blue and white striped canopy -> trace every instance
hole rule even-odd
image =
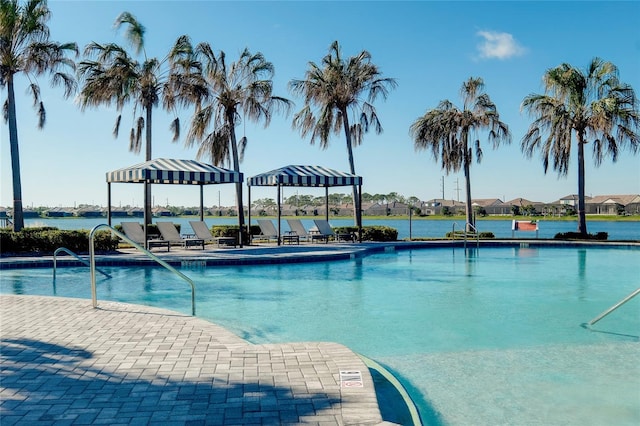
[[[320,166],[312,166],[290,165],[278,169],[248,178],[247,181],[248,186],[300,186],[319,187],[342,186],[360,185],[362,182],[362,177],[351,174],[334,170]]]
[[[164,184],[205,184],[235,183],[243,181],[243,174],[241,173],[190,160],[164,159],[161,158],[149,161],[114,171],[106,173],[106,180],[110,183],[141,183]]]

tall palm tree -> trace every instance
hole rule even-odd
[[[133,123],[130,133],[130,150],[137,153],[141,151],[143,130],[145,135],[145,161],[152,160],[152,112],[161,100],[164,110],[175,112],[178,106],[186,106],[198,97],[197,89],[200,85],[200,65],[194,58],[194,52],[189,38],[183,35],[178,38],[166,57],[162,60],[147,57],[144,47],[144,38],[145,28],[129,12],[124,12],[115,21],[116,28],[126,25],[126,38],[135,50],[135,55],[143,55],[143,61],[139,62],[122,47],[114,43],[102,44],[94,42],[87,45],[84,52],[85,58],[78,66],[78,74],[82,82],[79,100],[81,108],[115,105],[119,113],[113,130],[114,138],[118,136],[121,120],[122,110],[129,102],[133,103]],[[151,195],[150,184],[145,184],[145,226],[151,222]],[[170,126],[173,133],[173,141],[178,140],[180,133],[180,119],[175,117]]]
[[[583,237],[587,235],[585,208],[585,159],[584,148],[587,143],[593,142],[593,156],[596,167],[600,165],[606,156],[610,156],[614,163],[617,159],[620,149],[627,145],[635,155],[640,147],[638,132],[639,115],[635,93],[632,87],[619,81],[619,71],[615,65],[598,58],[593,58],[587,69],[583,71],[565,63],[546,71],[543,80],[545,87],[545,95],[532,94],[523,99],[522,108],[535,118],[521,142],[521,150],[530,158],[536,150],[541,152],[545,174],[550,163],[560,176],[567,176],[574,133],[577,151],[578,173],[578,231]]]
[[[20,7],[17,0],[0,0],[0,88],[7,87],[7,98],[3,106],[4,119],[8,122],[13,186],[13,230],[20,231],[24,226],[24,222],[16,111],[14,86],[16,74],[23,73],[29,81],[29,87],[39,119],[38,128],[43,128],[46,120],[46,111],[40,96],[40,88],[36,77],[46,73],[51,74],[51,86],[64,86],[64,96],[68,97],[76,91],[76,82],[73,75],[76,63],[66,55],[72,53],[77,56],[78,50],[76,43],[58,43],[49,40],[50,33],[47,24],[51,15],[46,0],[30,0]],[[64,72],[65,69],[71,70],[71,74]]]
[[[339,43],[334,40],[329,49],[329,53],[323,58],[320,66],[311,62],[303,80],[290,80],[289,87],[294,94],[303,95],[306,105],[293,117],[293,127],[299,129],[303,137],[311,134],[311,144],[318,140],[322,149],[329,147],[329,140],[331,133],[339,135],[342,128],[345,135],[350,170],[351,174],[356,174],[352,148],[361,144],[365,133],[369,131],[371,125],[378,134],[383,130],[373,104],[378,96],[386,99],[390,90],[398,86],[393,78],[383,78],[380,69],[371,62],[371,54],[364,50],[357,55],[343,60]],[[357,185],[352,188],[354,203],[354,218],[356,226],[361,227],[361,208]],[[350,112],[355,116],[351,125],[349,116]]]
[[[416,150],[423,150],[430,149],[436,162],[441,161],[442,169],[448,172],[457,172],[463,168],[466,185],[466,211],[467,231],[475,230],[475,222],[471,201],[470,168],[474,155],[470,140],[471,135],[483,129],[488,129],[488,141],[492,143],[494,148],[498,147],[500,142],[511,143],[511,135],[507,125],[500,121],[498,112],[495,105],[484,91],[484,83],[482,79],[471,77],[461,87],[460,94],[463,100],[463,108],[459,109],[448,100],[441,101],[437,108],[428,111],[411,125],[410,132],[414,140],[414,146]],[[480,163],[483,155],[479,138],[474,142],[476,162]]]
[[[220,166],[232,164],[234,171],[240,172],[240,166],[248,140],[244,135],[238,142],[236,128],[244,118],[256,122],[263,120],[266,128],[269,124],[274,110],[288,113],[292,102],[287,99],[273,95],[273,82],[274,66],[266,60],[262,53],[252,53],[245,48],[237,61],[227,65],[225,52],[216,54],[208,43],[201,43],[196,48],[196,54],[203,67],[203,75],[205,83],[203,87],[201,101],[197,103],[187,139],[187,147],[199,142],[197,158],[209,157],[214,164]],[[242,183],[238,182],[235,187],[240,229],[244,228],[244,215],[242,191]]]

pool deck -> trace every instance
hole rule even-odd
[[[96,309],[90,300],[52,297],[0,295],[0,419],[3,426],[18,424],[41,425],[90,424],[128,425],[134,424],[219,425],[262,424],[370,425],[391,424],[382,418],[372,378],[367,367],[359,356],[343,345],[329,342],[311,342],[253,345],[221,327],[199,318],[167,310],[100,300]],[[182,266],[303,262],[348,259],[375,252],[391,251],[402,248],[451,246],[462,242],[439,241],[414,243],[306,244],[281,246],[269,245],[232,248],[209,246],[205,249],[154,249],[153,253],[167,263]],[[96,256],[96,265],[122,265],[153,264],[153,260],[130,248],[116,253]],[[52,256],[1,257],[0,268],[53,267]],[[81,264],[69,256],[59,256],[58,266],[76,266]],[[525,240],[524,244],[535,244],[540,241]]]
[[[3,426],[19,424],[100,424],[119,425],[142,424],[211,425],[258,424],[375,425],[386,424],[381,415],[372,378],[367,367],[357,354],[341,344],[322,342],[253,345],[221,327],[204,320],[176,312],[137,305],[100,301],[94,309],[91,300],[53,297],[1,295],[0,300],[1,365],[0,400],[0,418]],[[353,244],[331,244],[270,247],[253,246],[240,249],[171,249],[170,253],[156,248],[153,252],[168,263],[214,261],[252,263],[327,259],[358,254],[365,246]],[[97,257],[96,264],[147,262],[143,256],[124,249],[121,253]],[[2,258],[4,263],[38,266],[43,261],[52,265],[52,257]]]

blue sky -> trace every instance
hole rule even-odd
[[[363,176],[363,191],[373,194],[393,192],[426,200],[441,197],[444,176],[444,198],[464,200],[463,173],[446,175],[428,152],[415,152],[408,127],[427,110],[446,98],[461,107],[459,88],[469,76],[484,78],[485,88],[513,136],[511,145],[501,145],[496,151],[484,142],[484,161],[471,167],[472,198],[499,198],[506,201],[519,197],[547,203],[577,192],[577,163],[571,163],[568,177],[560,177],[551,169],[545,176],[540,157],[524,158],[519,145],[531,119],[519,111],[524,96],[543,92],[542,77],[545,71],[564,62],[584,68],[596,55],[619,66],[621,80],[640,90],[640,2],[539,2],[331,1],[86,1],[49,0],[51,40],[77,42],[81,50],[91,41],[125,43],[122,32],[114,31],[113,22],[122,11],[130,11],[145,27],[147,56],[163,57],[179,35],[188,34],[194,43],[206,41],[233,61],[244,47],[263,54],[275,66],[274,93],[295,101],[294,113],[304,104],[287,90],[289,80],[303,78],[309,61],[320,63],[330,44],[337,39],[346,58],[367,49],[385,77],[395,78],[398,84],[386,101],[378,100],[375,105],[385,132],[366,134],[362,145],[354,149],[356,173]],[[132,108],[124,108],[120,138],[114,139],[111,132],[118,112],[104,107],[81,112],[73,99],[64,100],[60,89],[51,89],[45,77],[40,79],[48,120],[43,131],[36,130],[37,119],[26,91],[27,80],[18,78],[16,88],[24,206],[71,206],[82,203],[106,205],[106,172],[145,161],[144,155],[128,152],[128,130],[132,124]],[[322,150],[290,128],[292,117],[275,116],[268,128],[246,122],[236,132],[249,138],[242,167],[245,178],[290,164],[314,164],[345,171],[349,170],[343,134],[332,138],[328,149]],[[588,151],[586,195],[640,193],[640,157],[624,150],[616,164],[608,160],[596,169]],[[154,110],[153,157],[195,159],[196,148],[185,149],[183,139],[173,144],[168,126],[172,116],[158,109]],[[154,204],[197,206],[199,197],[196,187],[154,185]],[[12,205],[11,174],[7,124],[2,122],[0,206]],[[142,186],[118,183],[112,186],[113,205],[142,205]],[[212,185],[205,188],[205,205],[234,205],[234,185]],[[254,187],[251,199],[276,197],[275,189]],[[181,111],[184,136],[191,111]],[[301,188],[298,193],[322,195],[323,191]],[[337,192],[350,193],[349,188],[336,188]],[[292,195],[297,189],[287,189],[284,196]]]

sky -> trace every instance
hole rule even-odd
[[[381,134],[368,133],[354,151],[356,174],[363,177],[363,193],[378,194],[396,193],[425,200],[439,198],[465,200],[463,172],[446,174],[428,151],[416,151],[408,129],[414,121],[446,99],[463,108],[459,92],[463,81],[475,76],[485,81],[485,89],[512,133],[512,141],[493,150],[484,131],[477,134],[485,153],[481,163],[471,166],[471,192],[474,199],[498,198],[504,201],[520,198],[549,203],[577,191],[577,165],[574,148],[568,176],[560,176],[550,168],[545,175],[541,157],[525,158],[519,145],[532,119],[519,109],[523,99],[531,93],[544,93],[542,78],[546,70],[565,63],[584,69],[595,56],[618,65],[621,80],[640,92],[640,2],[588,1],[471,1],[147,1],[49,0],[51,41],[77,43],[81,51],[91,42],[126,44],[123,31],[116,31],[112,25],[119,14],[128,10],[146,27],[145,46],[147,56],[163,58],[178,37],[186,33],[194,44],[205,41],[225,52],[229,61],[236,60],[243,48],[262,53],[275,67],[273,94],[291,99],[295,105],[289,116],[275,114],[269,126],[244,121],[235,131],[249,139],[241,169],[246,178],[288,165],[318,165],[349,172],[344,134],[334,135],[324,151],[291,127],[293,114],[301,109],[304,101],[288,91],[288,81],[303,78],[310,62],[320,64],[333,40],[339,41],[345,58],[367,50],[384,77],[395,78],[398,87],[374,104],[384,130]],[[102,107],[81,111],[74,97],[64,100],[62,88],[51,88],[46,75],[39,78],[48,119],[44,130],[37,130],[37,118],[23,75],[15,81],[23,199],[24,207],[64,207],[85,204],[107,206],[106,172],[144,162],[144,150],[137,155],[128,150],[128,130],[133,124],[133,107],[124,107],[120,135],[116,140],[111,133],[118,113],[114,108]],[[640,194],[640,156],[623,149],[616,164],[607,159],[596,169],[588,145],[586,167],[586,195]],[[196,159],[197,147],[186,148],[183,138],[174,143],[168,125],[174,117],[158,108],[153,113],[153,158]],[[153,205],[198,206],[199,188],[180,185],[153,185]],[[1,121],[0,206],[12,206],[11,166],[7,123]],[[142,185],[114,184],[111,189],[113,206],[143,206]],[[207,185],[204,190],[205,206],[235,205],[234,185]],[[252,187],[251,199],[276,198],[275,188]],[[324,190],[308,188],[284,189],[284,198],[297,194],[324,195]],[[192,111],[179,111],[184,137]],[[350,194],[350,188],[333,188],[331,192]],[[243,202],[247,204],[246,185]]]

